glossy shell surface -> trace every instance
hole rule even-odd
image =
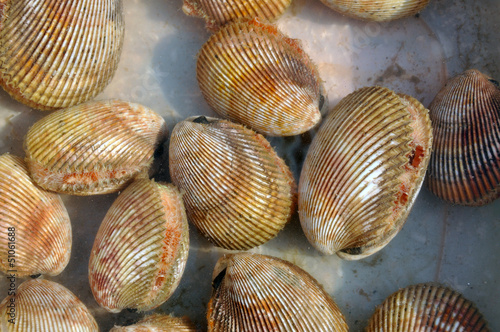
[[[120,194],[108,211],[97,233],[92,250],[89,265],[89,280],[94,297],[99,305],[111,312],[119,312],[123,309],[136,309],[140,311],[146,311],[157,307],[167,300],[176,288],[182,276],[188,256],[189,236],[187,219],[181,195],[173,185],[164,185],[151,180],[141,179],[135,181]]]
[[[2,230],[0,240],[0,266],[0,271],[9,274],[15,272],[17,277],[23,277],[40,274],[53,276],[61,273],[68,263],[70,258],[72,241],[71,223],[66,209],[59,195],[45,191],[37,186],[29,177],[27,166],[22,158],[8,154],[2,154],[0,158],[0,226]]]
[[[357,90],[343,99],[331,110],[314,139],[306,156],[299,183],[299,215],[302,227],[309,241],[320,251],[326,254],[336,253],[344,259],[361,259],[383,248],[401,229],[420,189],[429,160],[432,142],[432,132],[428,112],[419,102],[408,96],[399,96],[389,89],[378,87],[368,87]]]
[[[210,107],[222,117],[244,124],[261,133],[277,136],[288,136],[300,134],[314,127],[321,119],[320,111],[326,98],[321,93],[322,88],[319,76],[316,68],[297,40],[291,39],[281,33],[275,26],[253,19],[246,22],[237,22],[224,26],[203,45],[198,55],[197,64],[197,79],[204,97]]]
[[[198,331],[191,321],[186,317],[175,317],[168,315],[158,314],[154,314],[146,317],[137,323],[129,326],[116,326],[109,332],[196,332]]]
[[[177,124],[173,130],[170,140],[169,157],[170,174],[173,182],[184,192],[184,200],[189,219],[213,244],[227,249],[244,250],[263,244],[275,236],[290,219],[295,207],[295,183],[292,175],[285,163],[274,151],[267,140],[261,135],[243,126],[229,121],[203,117],[191,117]]]
[[[0,304],[0,323],[1,331],[6,332],[24,332],[28,331],[45,332],[63,331],[86,332],[95,332],[99,331],[96,321],[92,316],[86,307],[73,293],[63,286],[57,283],[50,281],[41,279],[37,279],[23,282],[16,291],[16,296],[7,296]],[[14,312],[11,311],[14,305]],[[9,319],[15,320],[9,322]]]
[[[45,189],[66,194],[83,195],[104,194],[121,190],[136,177],[146,177],[152,162],[155,149],[165,134],[165,123],[162,117],[150,109],[141,105],[116,100],[108,101],[89,102],[75,107],[57,111],[36,122],[27,133],[24,143],[26,159],[31,176],[38,185]]]
[[[466,299],[459,293],[447,287],[429,283],[410,286],[400,290],[391,295],[378,307],[368,322],[365,332],[413,332],[417,331],[462,332],[490,332],[482,315],[473,303]]]
[[[122,17],[122,0],[83,0],[79,1],[65,0],[60,1],[46,0],[2,0],[0,6],[0,85],[15,99],[33,108],[48,110],[70,107],[87,101],[102,91],[111,80],[116,70],[120,56],[124,37],[124,23]]]
[[[498,82],[476,70],[468,70],[450,80],[437,95],[429,107],[431,119],[433,123],[435,137],[428,175],[427,184],[430,190],[439,197],[449,202],[457,204],[475,206],[487,204],[500,196],[500,86]]]
[[[333,300],[307,272],[289,262],[269,256],[246,253],[223,256],[216,265],[213,275],[213,287],[212,296],[209,302],[207,316],[209,332],[224,331],[281,331],[285,332],[298,331],[324,332],[349,331],[344,317]]]

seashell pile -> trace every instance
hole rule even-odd
[[[124,327],[120,326],[116,326],[109,331],[111,332],[194,332],[198,331],[192,323],[187,317],[175,317],[168,315],[153,314],[144,318],[137,323],[129,326]]]

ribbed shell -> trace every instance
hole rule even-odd
[[[365,332],[473,332],[485,332],[490,331],[485,321],[473,303],[464,298],[461,294],[449,288],[433,284],[418,284],[400,290],[391,295],[378,307],[368,322]]]
[[[214,270],[212,298],[209,302],[207,316],[209,332],[219,332],[226,331],[237,332],[281,331],[285,332],[302,331],[319,332],[323,331],[327,332],[348,331],[345,318],[331,297],[327,294],[313,277],[303,270],[289,262],[269,256],[246,253],[233,254],[220,258]]]
[[[2,230],[0,240],[0,265],[0,271],[8,274],[15,273],[17,277],[24,277],[37,274],[56,275],[62,272],[69,262],[72,242],[71,223],[66,209],[60,197],[56,194],[48,192],[36,186],[29,176],[25,162],[19,157],[4,153],[0,158],[0,229]]]
[[[416,100],[407,96],[400,97],[390,90],[382,87],[366,87],[358,90],[344,98],[330,113],[322,125],[312,143],[305,160],[299,183],[299,215],[303,230],[311,243],[320,251],[326,254],[336,253],[344,259],[361,259],[383,248],[399,231],[402,227],[420,189],[429,160],[432,137],[431,127],[427,110]]]
[[[0,304],[0,321],[1,331],[6,332],[26,332],[30,331],[43,332],[68,331],[75,332],[95,332],[99,331],[97,323],[86,307],[73,293],[63,286],[57,283],[51,281],[40,279],[36,279],[23,282],[15,292],[15,297],[11,296],[6,297]],[[15,319],[14,324],[8,321],[13,318]],[[14,307],[14,313],[10,311]],[[14,317],[10,316],[9,313],[12,313]]]
[[[487,204],[500,196],[500,86],[497,82],[476,70],[468,70],[450,80],[437,95],[429,107],[431,119],[433,122],[435,139],[430,164],[427,184],[430,190],[439,197],[451,203],[474,206]]]
[[[390,21],[405,17],[414,15],[418,13],[426,7],[430,0],[381,0],[377,1],[369,0],[320,0],[326,5],[344,15],[359,19],[371,21]]]
[[[124,37],[124,23],[122,17],[122,0],[15,0],[4,0],[0,9],[0,85],[15,99],[31,107],[44,110],[49,110],[68,107],[85,102],[101,92],[111,80],[116,70],[120,56]]]
[[[267,140],[261,135],[241,125],[225,120],[201,117],[192,117],[177,124],[173,130],[170,140],[169,163],[172,181],[184,193],[183,197],[189,219],[208,239],[216,245],[228,249],[245,250],[262,244],[275,237],[291,217],[294,210],[294,197],[295,185],[293,176],[284,162],[274,151]]]
[[[175,186],[156,183],[151,180],[142,179],[135,181],[120,194],[108,211],[97,233],[92,250],[89,265],[89,281],[94,296],[98,304],[110,312],[119,312],[125,308],[146,311],[157,307],[167,300],[175,290],[182,276],[188,256],[189,237],[187,219],[181,196]]]
[[[191,16],[195,16],[203,18],[206,22],[206,28],[211,31],[217,31],[220,27],[229,22],[244,18],[250,19],[258,16],[262,20],[271,22],[283,14],[291,3],[291,0],[249,0],[245,1],[231,0],[184,0],[182,9],[184,13]]]
[[[124,327],[116,326],[109,331],[111,332],[196,332],[197,330],[190,320],[186,317],[175,317],[168,315],[154,314],[146,317],[137,323],[136,324]]]
[[[45,189],[62,193],[78,195],[104,194],[121,190],[135,177],[147,176],[156,146],[165,134],[165,124],[163,118],[153,111],[141,105],[116,100],[91,102],[53,113],[36,122],[27,133],[24,144],[26,159],[30,173],[35,182]]]
[[[245,22],[237,22],[224,26],[204,44],[198,55],[197,66],[197,77],[200,88],[207,102],[213,110],[223,117],[246,125],[261,133],[278,136],[287,136],[300,134],[310,129],[321,120],[320,109],[325,101],[321,93],[320,79],[316,68],[300,45],[299,41],[288,38],[270,24],[262,23],[257,19]]]

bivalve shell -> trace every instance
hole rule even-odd
[[[408,96],[399,96],[389,89],[378,87],[367,87],[356,91],[346,97],[331,111],[312,142],[302,169],[299,184],[299,215],[304,232],[311,243],[320,251],[326,254],[336,253],[344,259],[361,259],[383,248],[401,229],[420,189],[429,160],[432,142],[432,132],[428,112],[417,100]]]
[[[109,331],[111,332],[196,332],[197,330],[191,321],[186,317],[175,317],[168,315],[153,314],[153,315],[146,317],[137,323],[126,327],[116,326]]]
[[[100,93],[111,80],[117,68],[124,38],[124,23],[122,17],[122,5],[121,0],[102,1],[98,0],[83,0],[79,1],[65,0],[58,1],[46,0],[3,0],[0,6],[0,78],[0,85],[15,99],[31,107],[44,110],[65,108],[85,102]]]
[[[468,70],[450,80],[437,95],[429,107],[431,119],[433,123],[435,139],[430,163],[427,183],[430,190],[439,197],[451,203],[473,206],[477,206],[487,204],[500,196],[500,87],[499,83],[476,70]]]
[[[233,332],[242,331],[279,331],[288,332],[297,331],[324,332],[348,331],[345,318],[333,300],[322,288],[315,279],[303,270],[289,262],[269,256],[246,253],[223,256],[217,263],[213,275],[213,287],[212,296],[209,302],[207,316],[209,332],[229,331]]]
[[[184,192],[184,199],[189,220],[214,244],[227,249],[244,250],[260,245],[275,237],[289,220],[294,210],[294,198],[295,184],[293,176],[284,162],[274,151],[267,140],[261,135],[241,125],[229,121],[203,117],[191,117],[177,124],[173,130],[170,140],[169,163],[172,182]]]
[[[24,142],[27,162],[30,174],[36,183],[44,189],[69,194],[82,195],[105,194],[121,190],[136,177],[146,177],[152,162],[155,149],[165,134],[165,123],[162,117],[153,111],[141,105],[116,100],[106,101],[90,102],[63,110],[57,111],[41,119],[30,128]]]
[[[181,195],[174,186],[156,183],[151,180],[141,179],[135,181],[120,194],[108,211],[97,233],[92,250],[89,265],[89,281],[94,296],[98,304],[110,312],[119,312],[123,309],[136,309],[140,311],[147,311],[159,306],[171,296],[180,281],[187,261],[189,241],[188,223]]]
[[[0,158],[0,227],[3,231],[0,241],[0,271],[8,274],[15,273],[17,277],[23,277],[41,274],[54,276],[62,272],[69,262],[72,242],[71,223],[66,209],[60,197],[56,194],[48,192],[38,187],[29,177],[27,167],[22,158],[8,154],[2,154]]]
[[[261,22],[256,18],[246,22],[234,22],[223,27],[204,44],[198,55],[197,66],[197,77],[199,85],[205,99],[213,110],[223,117],[246,125],[262,133],[277,136],[288,136],[300,134],[314,127],[321,119],[320,111],[325,101],[319,76],[315,66],[306,54],[298,41],[285,36],[273,25]]]

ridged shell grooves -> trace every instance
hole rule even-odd
[[[146,317],[137,323],[129,326],[124,327],[120,326],[116,326],[109,331],[111,332],[196,332],[198,331],[191,321],[186,317],[175,317],[168,315],[154,314]]]
[[[438,285],[429,283],[410,286],[400,290],[391,295],[378,307],[368,322],[366,332],[412,332],[416,331],[469,332],[490,332],[483,317],[474,304],[452,289]]]
[[[310,129],[320,121],[321,117],[319,109],[322,98],[321,93],[320,79],[316,68],[297,41],[286,37],[271,24],[261,23],[256,19],[245,22],[237,22],[224,26],[204,44],[198,55],[197,66],[197,79],[204,98],[213,110],[223,117],[246,125],[261,133],[277,136],[288,136],[300,134]]]
[[[120,190],[134,178],[140,176],[146,176],[153,159],[154,150],[165,134],[165,124],[163,118],[153,111],[141,105],[115,100],[102,102],[91,102],[53,113],[36,122],[27,133],[24,144],[26,159],[31,175],[37,184],[48,190],[70,194],[81,195],[104,194]]]
[[[19,157],[8,154],[0,155],[0,227],[2,231],[0,239],[0,263],[0,271],[5,272],[15,270],[17,278],[40,274],[53,276],[61,273],[68,263],[70,258],[72,241],[71,223],[66,209],[60,197],[56,194],[42,190],[29,178],[28,170],[23,160]]]
[[[307,272],[288,262],[274,257],[247,253],[240,253],[221,258],[214,269],[212,297],[208,305],[207,319],[209,332],[229,331],[279,331],[288,332],[297,331],[324,332],[349,331],[344,317],[333,300]]]
[[[227,249],[244,250],[260,245],[275,237],[290,219],[295,207],[294,200],[295,185],[293,176],[284,162],[274,151],[267,140],[261,135],[243,126],[229,121],[210,118],[203,124],[193,117],[179,123],[174,128],[170,139],[169,164],[172,182],[184,192],[183,197],[189,219],[213,244]]]
[[[153,181],[142,179],[134,182],[120,194],[107,213],[96,236],[89,263],[89,280],[93,294],[99,305],[111,312],[118,312],[126,308],[147,311],[159,306],[168,299],[177,286],[183,273],[188,256],[189,236],[187,220],[180,193],[174,186],[160,184]]]
[[[486,76],[476,70],[468,70],[450,80],[437,95],[429,107],[431,119],[433,123],[435,140],[433,147],[433,152],[429,166],[428,187],[434,194],[451,203],[466,205],[483,205],[492,201],[500,196],[500,87]]]
[[[124,24],[122,16],[122,0],[83,0],[79,1],[67,0],[60,1],[52,0],[10,0],[8,4],[2,29],[0,29],[0,84],[13,98],[33,108],[48,110],[73,106],[89,100],[102,91],[111,80],[118,65],[124,38]]]
[[[62,285],[48,280],[37,279],[23,282],[16,291],[15,302],[15,325],[7,321],[10,319],[8,305],[11,300],[12,296],[9,296],[0,303],[0,325],[2,331],[9,332],[24,332],[28,331],[47,332],[61,331],[84,332],[95,332],[99,331],[97,323],[83,303],[75,295]]]

